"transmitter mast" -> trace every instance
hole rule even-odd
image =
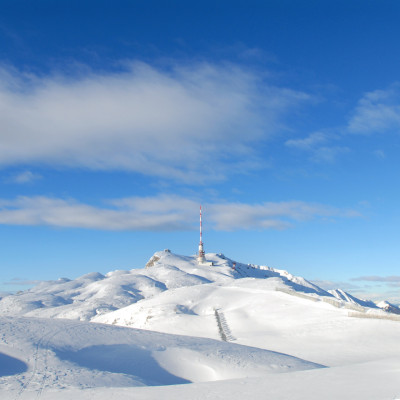
[[[198,256],[198,262],[199,264],[203,264],[206,262],[204,248],[203,249],[202,232],[202,209],[200,204],[200,238]]]

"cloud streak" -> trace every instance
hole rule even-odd
[[[237,172],[244,167],[250,168],[252,164],[243,162],[246,158],[255,157],[254,146],[282,128],[282,115],[310,98],[307,94],[266,84],[253,72],[230,64],[218,65],[207,63],[195,63],[183,66],[174,65],[162,70],[140,62],[128,64],[125,70],[117,73],[103,73],[87,72],[73,79],[57,74],[44,77],[25,74],[9,69],[0,69],[0,119],[2,127],[0,145],[0,166],[38,164],[73,167],[84,167],[96,170],[124,170],[184,181],[198,181],[204,179],[223,179],[229,172]]]
[[[3,285],[12,286],[31,286],[36,285],[44,281],[36,280],[32,280],[20,278],[13,278],[8,282],[3,282]],[[0,295],[1,297],[1,293],[0,291]]]
[[[199,201],[174,195],[159,195],[152,197],[135,197],[111,200],[106,202],[101,207],[81,203],[72,199],[61,199],[45,197],[19,197],[13,200],[0,200],[0,224],[17,225],[31,225],[108,230],[167,231],[178,231],[197,229],[198,209]],[[356,211],[339,209],[319,204],[308,203],[299,201],[254,204],[234,203],[211,203],[203,205],[207,218],[207,222],[212,229],[229,231],[244,230],[287,229],[298,223],[315,219],[338,218],[349,218],[359,216]]]
[[[287,146],[297,148],[303,150],[312,150],[316,147],[327,142],[329,137],[325,134],[321,132],[315,132],[313,133],[312,133],[308,136],[304,138],[300,139],[291,139],[286,141],[285,144]]]
[[[341,289],[346,291],[350,291],[358,289],[359,287],[353,284],[346,282],[340,281],[320,280],[311,280],[312,283],[326,290],[332,290]]]
[[[29,184],[41,179],[42,179],[42,176],[38,174],[32,172],[28,170],[26,170],[15,175],[6,180],[8,183],[23,184]]]
[[[305,151],[311,154],[310,159],[314,162],[326,162],[330,163],[334,162],[339,155],[347,153],[350,151],[348,147],[342,146],[333,146],[329,144],[332,139],[337,139],[337,137],[320,132],[315,132],[308,135],[307,137],[299,139],[291,139],[286,141],[285,144],[287,147],[294,148],[298,150]]]
[[[358,103],[354,113],[349,122],[348,129],[349,133],[364,134],[400,132],[400,84],[396,83],[386,90],[376,90],[365,94]]]
[[[385,276],[387,277],[378,276],[372,275],[374,276],[365,276],[357,277],[350,279],[353,281],[375,282],[398,283],[396,282],[400,283],[400,276]]]

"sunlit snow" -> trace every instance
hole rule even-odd
[[[64,279],[43,283],[25,292],[6,296],[0,300],[0,399],[71,399],[134,399],[219,398],[240,399],[244,397],[280,399],[400,399],[400,345],[400,318],[396,313],[398,308],[387,303],[378,304],[358,299],[341,290],[327,292],[304,279],[282,270],[236,262],[220,254],[206,254],[213,265],[198,265],[195,257],[180,256],[167,251],[155,253],[146,268],[127,271],[114,271],[107,274],[90,273],[74,280]]]

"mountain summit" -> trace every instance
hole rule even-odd
[[[199,264],[195,256],[185,256],[177,255],[168,250],[157,252],[152,256],[144,269],[134,269],[129,271],[117,270],[103,275],[99,273],[89,273],[73,280],[64,278],[54,281],[43,282],[29,290],[5,297],[0,300],[0,315],[10,315],[42,317],[51,317],[90,321],[125,324],[136,327],[147,328],[158,308],[170,308],[167,313],[158,310],[160,316],[199,315],[198,310],[208,297],[214,300],[202,311],[214,315],[214,309],[222,306],[222,298],[236,298],[235,292],[246,290],[278,291],[315,301],[323,301],[337,307],[352,307],[359,311],[360,307],[379,310],[374,303],[361,300],[340,290],[328,292],[301,277],[295,276],[286,271],[269,267],[237,262],[221,254],[208,253],[206,257],[213,265]],[[397,313],[399,309],[394,305],[384,307],[387,311]],[[231,290],[231,295],[221,296],[221,292]],[[247,295],[249,301],[255,294],[250,291]]]

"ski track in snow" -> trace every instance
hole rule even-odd
[[[54,391],[58,377],[68,375],[63,384],[73,379],[74,385],[78,388],[95,388],[101,386],[112,386],[113,381],[115,386],[172,385],[194,382],[203,382],[279,373],[284,373],[323,367],[288,355],[250,347],[237,345],[213,340],[164,334],[85,322],[70,322],[60,319],[47,321],[43,319],[8,317],[8,320],[0,319],[0,330],[6,333],[2,335],[14,343],[10,350],[17,344],[23,351],[27,362],[31,367],[27,374],[19,374],[1,378],[9,387],[7,399],[41,398],[48,390]]]
[[[46,382],[49,377],[48,374],[48,356],[50,351],[49,346],[50,339],[51,340],[61,332],[67,332],[71,329],[80,325],[76,323],[70,323],[63,327],[52,332],[45,333],[39,340],[35,346],[35,350],[33,356],[33,367],[29,377],[26,381],[21,387],[17,394],[16,399],[19,399],[26,390],[30,388],[35,381],[38,387],[36,390],[36,398],[40,398],[46,385]],[[41,368],[38,367],[42,364]]]

